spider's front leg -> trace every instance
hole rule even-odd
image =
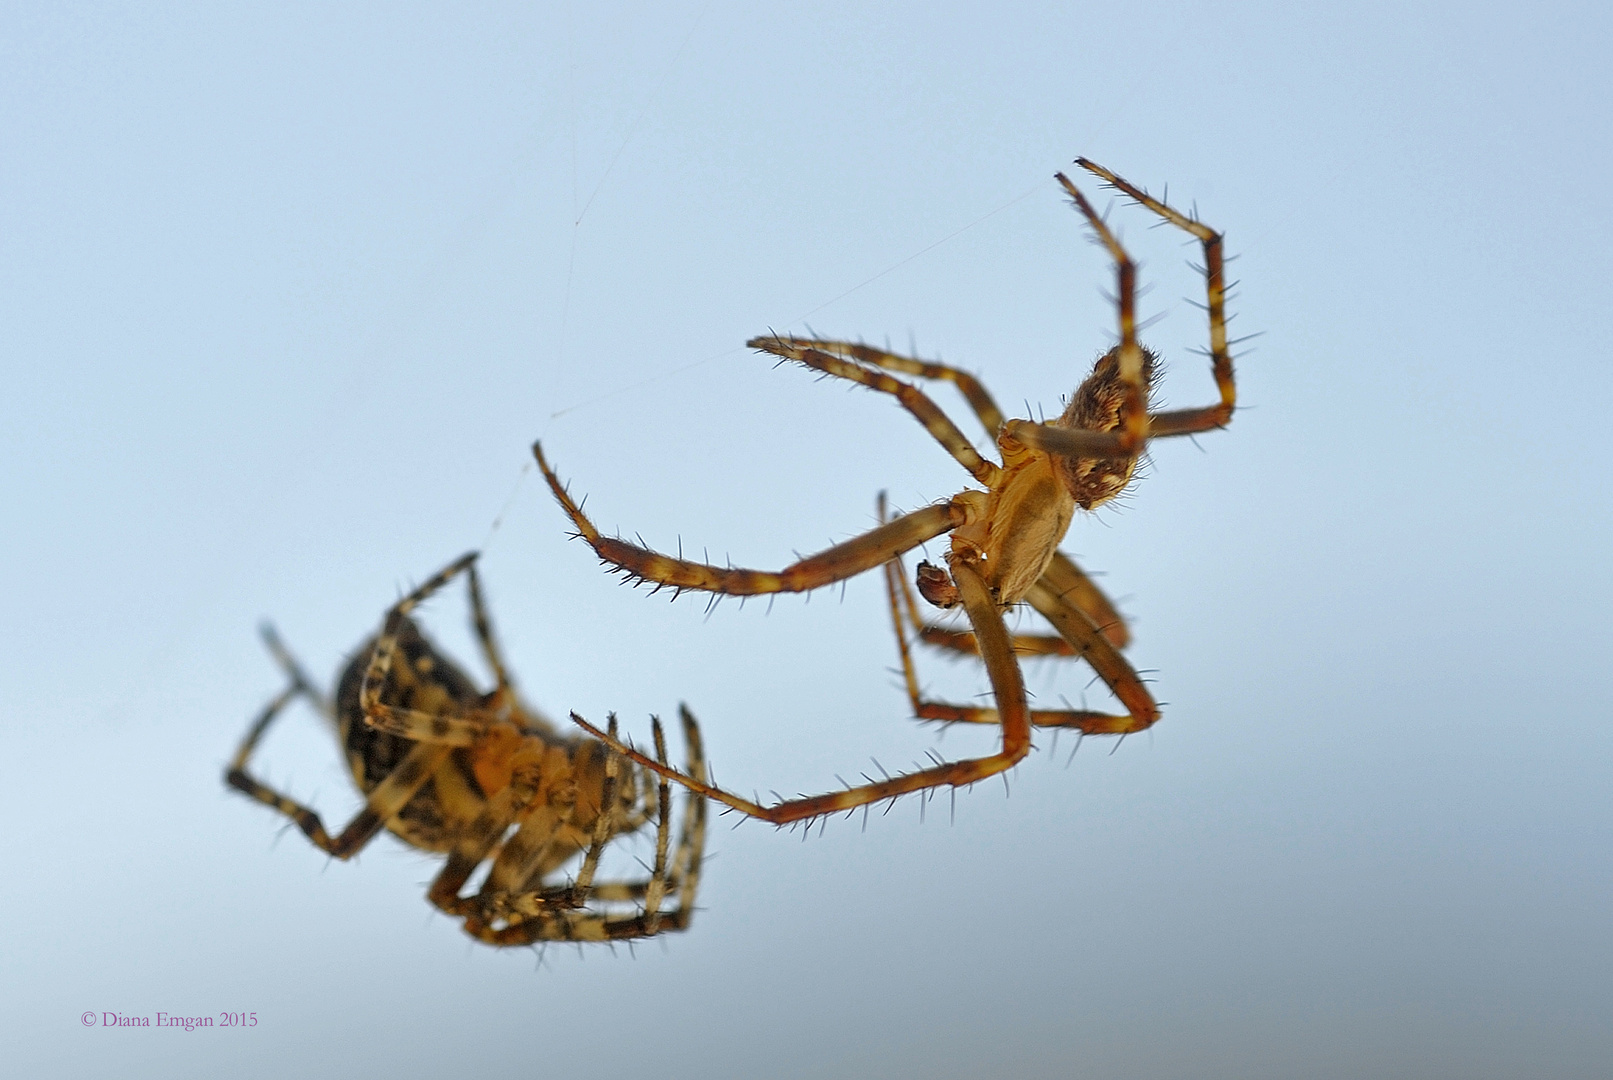
[[[1221,400],[1214,406],[1150,414],[1150,438],[1196,433],[1227,426],[1237,405],[1232,358],[1230,354],[1225,310],[1226,288],[1224,277],[1223,235],[1201,222],[1178,211],[1104,167],[1084,158],[1077,158],[1076,163],[1167,222],[1193,235],[1202,244],[1206,290],[1205,310],[1208,316],[1212,372]]]
[[[601,535],[547,462],[539,444],[534,443],[533,453],[552,491],[576,527],[578,536],[587,541],[601,560],[634,580],[650,581],[658,586],[743,596],[806,591],[845,580],[882,565],[898,555],[940,535],[979,518],[985,507],[985,493],[966,491],[952,499],[897,518],[851,540],[832,547],[775,572],[720,567],[665,555],[644,547]]]
[[[1077,163],[1165,221],[1193,235],[1202,243],[1212,372],[1221,400],[1213,406],[1153,413],[1147,411],[1148,370],[1152,356],[1136,342],[1135,267],[1126,252],[1080,191],[1061,173],[1056,176],[1114,260],[1117,278],[1116,292],[1121,342],[1101,363],[1114,358],[1120,381],[1130,387],[1114,430],[1094,431],[1070,424],[1068,415],[1056,424],[1039,424],[1026,420],[1008,420],[1003,432],[1025,445],[1072,461],[1136,457],[1148,439],[1191,434],[1222,428],[1230,422],[1236,406],[1236,391],[1227,330],[1222,234],[1176,210],[1103,167],[1081,157]]]

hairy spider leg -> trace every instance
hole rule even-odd
[[[989,489],[998,483],[1001,467],[984,458],[940,408],[920,388],[816,346],[826,344],[832,347],[841,343],[782,337],[765,336],[752,339],[745,344],[749,347],[892,396],[980,483]],[[973,389],[981,390],[977,381]],[[988,398],[986,403],[995,411]],[[865,353],[878,351],[863,349]]]
[[[949,762],[829,794],[783,801],[766,807],[673,769],[647,756],[629,744],[611,738],[574,712],[571,717],[579,726],[644,767],[745,814],[781,825],[847,810],[938,786],[965,787],[1014,767],[1030,750],[1030,719],[1022,676],[1013,654],[1007,627],[973,556],[962,552],[948,553],[949,568],[976,636],[998,706],[1002,740],[1001,752],[986,757]]]
[[[573,522],[579,536],[588,542],[600,559],[635,580],[651,581],[659,586],[744,596],[807,591],[843,580],[876,568],[895,556],[966,523],[974,509],[963,495],[903,516],[841,544],[834,546],[776,572],[721,567],[672,557],[621,540],[602,536],[546,461],[539,444],[534,443],[533,453],[554,495]]]
[[[888,600],[908,695],[916,718],[932,721],[995,724],[1000,722],[997,708],[964,706],[926,700],[920,688],[907,633],[908,626],[931,643],[927,631],[950,635],[945,647],[978,656],[974,634],[928,626],[922,620],[899,558],[884,567]],[[1080,609],[1067,600],[1061,606],[1066,615],[1072,610],[1082,618],[1065,618],[1080,640],[1044,635],[1010,635],[1010,643],[1014,654],[1085,658],[1130,709],[1141,702],[1135,691],[1146,693],[1129,664]],[[1073,727],[1087,734],[1107,734],[1140,729],[1141,716],[1121,716],[1086,710],[1030,709],[1030,723],[1037,727]],[[1157,710],[1149,699],[1146,714],[1157,720]],[[1045,577],[1034,589],[1045,593]],[[882,494],[878,508],[882,517],[885,509]],[[1149,718],[1141,727],[1154,722]],[[1119,687],[1125,686],[1124,698]]]
[[[643,899],[644,909],[634,917],[619,917],[543,905],[534,908],[520,921],[496,930],[474,917],[466,920],[466,931],[486,943],[503,946],[531,944],[550,940],[579,941],[630,940],[688,928],[694,912],[706,829],[705,799],[691,792],[676,852],[668,859],[670,796],[664,781],[657,831],[657,851],[651,877],[643,882],[602,884],[593,888],[594,897],[608,900]],[[689,758],[687,768],[691,777],[703,782],[705,776],[703,747],[695,720],[686,707],[679,706]],[[658,719],[654,725],[658,764],[669,773],[677,775],[666,762],[665,741]],[[677,893],[680,903],[674,911],[662,912],[659,907],[664,892]],[[614,722],[609,729],[614,738]]]
[[[1162,218],[1198,238],[1203,248],[1207,298],[1205,309],[1208,314],[1212,371],[1221,401],[1215,406],[1150,414],[1150,438],[1188,434],[1224,427],[1230,422],[1236,406],[1236,394],[1232,359],[1228,347],[1222,234],[1171,207],[1102,166],[1082,157],[1076,163]]]
[[[1020,420],[1008,420],[1004,432],[1028,446],[1067,457],[1110,456],[1139,453],[1146,439],[1192,434],[1224,427],[1231,420],[1236,404],[1235,381],[1226,328],[1223,241],[1222,234],[1166,205],[1107,169],[1081,157],[1076,163],[1163,219],[1197,237],[1203,246],[1212,371],[1221,401],[1213,406],[1138,415],[1128,400],[1123,429],[1113,434],[1086,433]],[[1066,189],[1116,263],[1118,304],[1121,336],[1120,361],[1121,378],[1132,382],[1132,372],[1141,372],[1141,350],[1135,338],[1135,267],[1117,240],[1078,189],[1061,172],[1055,176]],[[1134,384],[1142,394],[1140,378]]]
[[[802,339],[767,337],[752,340],[749,347],[787,358],[786,348],[795,347],[821,352],[845,354],[860,362],[934,380],[951,382],[957,387],[993,441],[1006,421],[988,390],[975,375],[951,365],[909,357],[857,343],[830,339]],[[1088,615],[1118,649],[1129,645],[1130,631],[1115,605],[1076,563],[1061,551],[1056,551],[1046,573],[1054,576],[1049,585],[1062,591]],[[932,645],[955,648],[958,643],[956,632],[935,626],[923,636]],[[1049,636],[1045,639],[1052,655],[1064,655],[1062,639]],[[1016,652],[1028,653],[1016,637]]]
[[[1134,262],[1080,190],[1062,172],[1055,175],[1113,260],[1116,270],[1116,299],[1121,343],[1116,347],[1118,380],[1125,387],[1117,430],[1101,432],[1039,423],[1023,419],[1008,420],[1002,428],[1004,436],[1032,449],[1069,458],[1128,458],[1141,454],[1149,434],[1144,353],[1136,338]]]
[[[296,696],[309,696],[322,713],[328,714],[325,699],[317,693],[271,627],[262,628],[266,644],[291,680],[289,687],[272,700],[249,729],[225,773],[225,783],[286,816],[319,848],[335,858],[347,860],[363,848],[422,788],[448,756],[450,747],[421,744],[413,748],[388,776],[367,794],[364,805],[337,837],[330,837],[317,812],[255,779],[248,771],[249,759],[272,722]]]

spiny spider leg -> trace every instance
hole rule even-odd
[[[319,848],[334,857],[345,860],[355,854],[384,827],[385,822],[413,798],[447,757],[451,747],[421,744],[414,747],[391,774],[367,794],[363,807],[335,838],[330,837],[317,812],[260,782],[247,771],[248,760],[268,726],[290,701],[303,690],[294,684],[271,702],[251,728],[232,761],[225,778],[227,784],[286,816]]]
[[[1218,405],[1196,409],[1177,410],[1150,415],[1150,438],[1194,433],[1224,427],[1230,422],[1236,405],[1236,396],[1232,359],[1228,350],[1222,234],[1172,208],[1104,167],[1084,158],[1077,158],[1076,163],[1162,218],[1198,238],[1203,246],[1212,369],[1221,400]]]
[[[903,571],[901,559],[896,559],[885,566],[887,594],[907,692],[916,718],[937,722],[999,724],[999,713],[995,707],[963,706],[925,699],[920,687],[907,633],[909,624],[927,642],[978,656],[973,634],[923,624]],[[1110,733],[1121,717],[1085,710],[1030,709],[1030,723],[1037,727],[1074,727],[1085,733]],[[1062,636],[1014,634],[1010,636],[1011,647],[1017,656],[1036,655],[1075,657],[1083,654]],[[877,506],[882,517],[885,507],[882,493]]]
[[[706,827],[705,799],[691,792],[676,853],[668,857],[670,794],[663,783],[657,835],[657,853],[651,877],[642,883],[606,883],[589,889],[594,899],[645,899],[645,909],[634,917],[614,917],[569,909],[562,905],[534,904],[522,919],[496,930],[474,916],[466,920],[466,931],[486,943],[503,946],[529,944],[551,940],[592,941],[631,940],[687,928],[692,919]],[[705,776],[703,748],[696,723],[686,707],[679,706],[689,758],[687,766],[689,776],[702,782]],[[663,736],[657,738],[657,765],[665,774],[680,775],[666,763],[665,742]],[[659,911],[660,898],[669,891],[680,898],[676,911]]]
[[[672,557],[620,540],[603,536],[570,495],[544,457],[539,443],[532,450],[549,486],[578,531],[603,562],[618,568],[630,578],[665,586],[743,596],[785,592],[804,592],[846,579],[876,568],[895,556],[964,524],[977,509],[969,504],[968,493],[903,516],[776,572],[719,567]]]
[[[1117,430],[1100,432],[1014,419],[1004,423],[1003,434],[1014,441],[1045,453],[1076,459],[1133,457],[1141,452],[1148,437],[1147,386],[1144,352],[1136,339],[1135,296],[1135,264],[1081,191],[1062,172],[1055,175],[1115,263],[1117,282],[1116,294],[1120,335],[1117,376],[1124,389]]]
[[[1004,420],[1004,416],[983,384],[971,373],[955,366],[935,361],[927,361],[879,349],[860,343],[830,339],[783,339],[774,337],[755,341],[793,341],[799,345],[831,353],[845,354],[862,363],[938,381],[951,382],[958,388],[985,429],[988,438],[994,440]]]
[[[703,849],[706,812],[706,799],[691,792],[686,795],[687,805],[683,826],[666,875],[665,892],[681,895],[685,893],[692,896],[697,886],[699,865],[693,857],[695,851]],[[687,766],[692,776],[705,781],[704,753],[698,726],[686,706],[680,705],[680,714],[687,750]],[[594,883],[590,893],[598,899],[624,901],[643,901],[647,894],[651,881]],[[664,793],[670,798],[670,785]],[[664,913],[664,917],[671,917],[673,913]]]
[[[1215,406],[1147,414],[1141,425],[1128,402],[1124,429],[1112,437],[1110,453],[1138,453],[1144,439],[1185,435],[1226,427],[1236,407],[1236,389],[1226,330],[1223,240],[1222,234],[1166,205],[1107,169],[1081,157],[1076,163],[1168,222],[1198,238],[1203,246],[1212,369],[1221,401]],[[1061,172],[1057,177],[1116,261],[1121,335],[1120,358],[1122,379],[1129,379],[1127,364],[1133,360],[1141,371],[1141,348],[1136,344],[1134,307],[1135,269],[1129,257],[1081,193]],[[1103,450],[1088,434],[1012,419],[1004,429],[1014,438],[1043,451],[1073,457],[1099,455]]]
[[[614,740],[574,712],[571,719],[593,736],[640,764],[694,791],[748,815],[781,825],[846,810],[938,786],[965,787],[1009,769],[1030,750],[1030,720],[1024,685],[1002,615],[972,558],[949,554],[950,570],[976,637],[999,708],[998,722],[1002,730],[1002,751],[983,758],[954,761],[825,795],[788,800],[766,807],[678,771],[641,753],[629,744]]]
[[[883,373],[816,347],[821,342],[790,337],[763,336],[751,339],[747,346],[803,365],[831,376],[858,383],[874,390],[894,396],[959,463],[980,483],[989,488],[999,481],[1000,467],[984,458],[955,425],[922,390]],[[994,412],[996,407],[987,400]]]

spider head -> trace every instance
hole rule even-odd
[[[1071,397],[1063,414],[1051,424],[1071,429],[1111,433],[1123,427],[1123,409],[1128,387],[1119,374],[1119,350],[1117,346],[1099,358],[1093,370]],[[1055,467],[1066,487],[1082,509],[1090,510],[1118,495],[1131,480],[1139,457],[1134,455],[1109,458],[1087,457],[1076,458],[1054,457]],[[1142,382],[1145,408],[1158,360],[1153,351],[1143,348]]]

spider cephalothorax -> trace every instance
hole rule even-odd
[[[250,728],[226,774],[226,783],[289,817],[316,846],[339,859],[351,858],[384,828],[417,849],[449,856],[426,894],[433,906],[459,919],[474,938],[502,946],[546,941],[631,939],[686,928],[692,915],[704,842],[704,799],[691,794],[680,841],[672,851],[670,789],[598,740],[561,736],[553,724],[517,698],[492,636],[471,554],[453,564],[391,608],[380,633],[356,651],[343,669],[333,703],[319,693],[268,626],[264,638],[291,682]],[[273,719],[296,697],[305,697],[334,725],[365,806],[339,835],[330,837],[316,812],[267,787],[247,772],[249,759]],[[409,613],[461,571],[467,573],[475,630],[497,685],[487,693],[423,635]],[[638,830],[656,820],[656,855],[650,877],[640,882],[594,882],[595,870],[605,846]],[[703,775],[698,726],[685,709],[682,715],[691,773]],[[551,883],[551,877],[580,855],[581,863],[570,884]],[[486,876],[475,894],[460,895],[469,878],[486,863]],[[678,909],[662,912],[659,905],[669,893],[678,896]],[[656,739],[663,766],[666,746],[656,723]]]
[[[1001,725],[1002,751],[979,759],[947,762],[835,792],[763,806],[675,771],[583,722],[583,727],[640,764],[746,814],[783,824],[943,785],[964,786],[1010,768],[1029,751],[1031,726],[1072,727],[1087,734],[1122,734],[1150,727],[1160,712],[1133,668],[1119,653],[1129,636],[1113,605],[1058,547],[1078,507],[1090,510],[1122,492],[1150,439],[1214,430],[1230,422],[1235,404],[1232,359],[1227,345],[1221,235],[1085,158],[1076,164],[1202,243],[1212,369],[1221,400],[1204,408],[1150,413],[1147,403],[1158,358],[1136,341],[1135,265],[1078,188],[1061,173],[1056,177],[1116,263],[1119,340],[1073,393],[1062,416],[1049,423],[1006,419],[978,380],[959,369],[844,341],[771,336],[752,339],[751,348],[895,397],[981,486],[886,522],[869,532],[775,572],[719,567],[671,557],[599,533],[534,445],[539,465],[579,534],[612,569],[659,586],[743,596],[811,590],[884,565],[914,711],[923,719]],[[1083,656],[1126,709],[1124,714],[1029,708],[1015,652]],[[908,656],[905,626],[938,644],[980,655],[991,679],[995,709],[923,701]],[[946,568],[924,564],[917,580],[919,592],[938,607],[962,606],[972,628],[967,634],[924,625],[898,568],[901,554],[947,533]],[[1000,464],[986,459],[920,388],[890,376],[891,371],[955,384],[1002,455]],[[1025,601],[1053,624],[1059,638],[1008,634],[1003,611]]]
[[[971,520],[951,531],[953,550],[964,550],[981,563],[992,599],[1004,608],[1018,603],[1045,572],[1077,509],[1091,510],[1117,496],[1131,480],[1141,451],[1112,457],[1070,457],[1033,451],[1003,431],[996,439],[1005,474],[993,484]],[[1119,377],[1118,347],[1100,357],[1090,375],[1077,387],[1062,415],[1047,426],[1074,432],[1113,433],[1121,428],[1130,385]],[[918,568],[917,588],[927,601],[941,608],[953,608],[962,602],[947,570],[924,561]],[[1141,375],[1142,397],[1145,407],[1157,359],[1148,349],[1140,349],[1143,359]]]

